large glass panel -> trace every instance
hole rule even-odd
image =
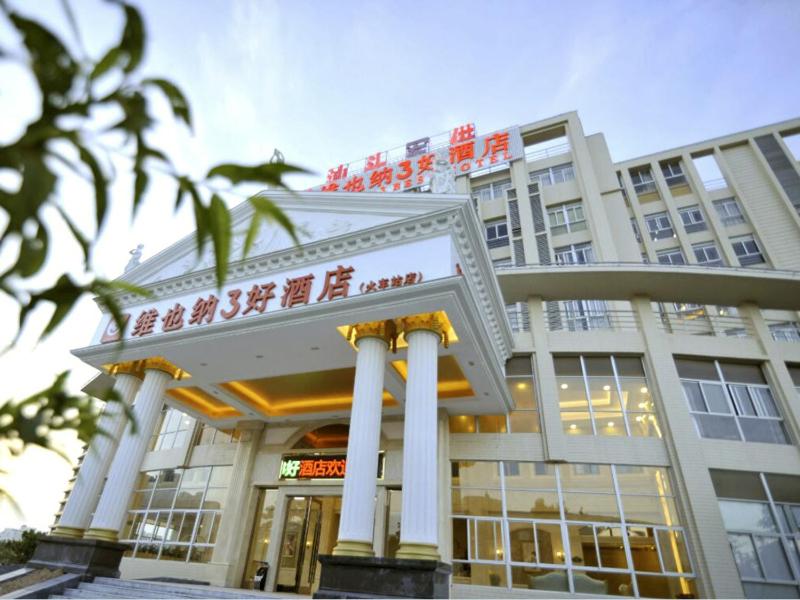
[[[694,580],[683,577],[671,577],[659,575],[647,575],[637,574],[636,577],[640,597],[657,598],[697,598],[697,592]]]
[[[452,484],[463,486],[492,486],[500,488],[499,463],[492,461],[461,461],[452,463]]]
[[[611,494],[606,495],[602,494],[593,494],[569,492],[563,494],[564,508],[565,514],[568,519],[586,521],[612,521],[620,519],[615,496]]]
[[[507,379],[507,385],[511,395],[516,404],[516,408],[521,409],[535,409],[536,407],[532,380],[528,378],[513,377]]]
[[[680,358],[675,361],[679,374],[682,379],[697,379],[714,381],[719,380],[714,361],[706,360],[685,359]]]
[[[742,578],[761,578],[762,576],[754,545],[750,535],[744,534],[729,534],[729,539],[739,573]]]
[[[658,544],[660,549],[663,569],[665,572],[682,573],[688,573],[692,572],[692,568],[688,553],[686,546],[684,532],[677,530],[665,530],[661,529],[657,531]]]
[[[694,414],[693,416],[700,432],[701,436],[706,438],[736,440],[742,440],[734,418],[715,415]]]
[[[776,419],[756,418],[741,417],[739,421],[745,441],[781,444],[787,443],[787,441],[783,427],[782,422]]]
[[[597,435],[610,436],[627,436],[623,416],[621,412],[595,412],[595,422]]]
[[[701,387],[699,382],[691,381],[682,381],[682,387],[685,395],[689,403],[690,410],[700,412],[708,412],[703,398]]]
[[[259,492],[258,507],[254,524],[249,553],[242,584],[250,587],[258,569],[265,564],[272,534],[273,520],[278,491],[274,489],[261,489]]]
[[[569,586],[566,570],[537,567],[519,567],[512,567],[512,584],[514,588],[519,588],[543,591],[546,592],[569,592]]]
[[[449,419],[449,429],[450,433],[475,433],[477,429],[476,426],[476,418],[472,415],[461,415],[457,416],[451,416]]]
[[[507,433],[506,419],[505,415],[481,415],[478,417],[479,431],[482,433]]]
[[[453,488],[451,495],[452,499],[452,514],[459,514],[481,516],[498,516],[502,515],[502,508],[501,491],[498,489],[475,489]]]
[[[162,560],[181,561],[185,561],[189,550],[189,545],[175,545],[165,544],[161,552],[160,559]]]
[[[702,383],[702,389],[705,397],[709,412],[718,413],[730,414],[731,411],[723,386],[719,384]]]
[[[654,572],[659,573],[662,571],[656,546],[655,531],[653,528],[645,527],[628,527],[628,537],[635,571]]]
[[[765,598],[769,599],[780,598],[798,598],[800,594],[800,588],[792,585],[783,585],[767,583],[743,582],[743,586],[746,598]]]
[[[575,463],[577,464],[564,465],[559,469],[562,488],[565,491],[605,492],[612,493],[614,490],[610,465],[585,464]]]
[[[557,381],[559,388],[559,401],[561,410],[565,411],[588,410],[588,403],[583,378],[577,377],[559,377]]]
[[[385,536],[384,551],[384,557],[390,558],[394,558],[399,547],[401,519],[401,514],[402,494],[401,490],[391,489],[387,491],[387,512]]]
[[[747,502],[742,501],[724,500],[720,499],[719,504],[725,526],[727,530],[746,531],[760,531],[777,532],[777,528],[767,503]]]
[[[558,497],[556,492],[543,491],[533,491],[507,490],[506,497],[507,513],[509,517],[531,517],[547,519],[560,519],[560,514],[558,502]]]
[[[620,411],[621,407],[618,393],[614,379],[605,377],[590,377],[588,380],[590,394],[592,402],[592,407],[595,412],[602,411]]]
[[[653,400],[645,379],[629,378],[624,379],[620,379],[620,388],[622,392],[622,401],[626,410],[634,412],[654,412]]]
[[[630,523],[637,523],[659,525],[671,525],[677,522],[677,517],[673,498],[666,497],[646,496],[622,496],[623,509],[626,521]]]
[[[766,501],[767,497],[760,479],[758,473],[720,470],[711,470],[710,472],[715,491],[718,498],[734,498]]]
[[[471,554],[473,559],[492,561],[504,561],[502,527],[501,520],[473,520],[472,525]]]
[[[576,594],[581,594],[629,596],[633,596],[632,576],[628,573],[581,571],[573,571],[573,583]]]
[[[153,494],[150,506],[151,509],[167,509],[171,508],[176,491],[175,489],[156,489]]]
[[[756,548],[764,568],[766,579],[790,580],[793,579],[782,543],[779,537],[753,536]]]
[[[506,489],[519,489],[556,490],[555,465],[542,462],[528,462],[504,461],[504,467],[505,483]]]
[[[616,465],[617,479],[621,493],[626,494],[648,494],[661,496],[665,495],[669,496],[673,495],[668,475],[666,468],[660,467],[637,466],[629,465]]]
[[[561,411],[561,418],[564,431],[569,434],[576,435],[593,435],[591,416],[588,411],[576,412],[565,412]]]
[[[765,384],[766,382],[762,373],[760,366],[752,364],[726,363],[721,362],[720,367],[723,373],[724,378],[728,382],[760,384]]]

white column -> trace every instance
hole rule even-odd
[[[135,434],[130,427],[126,429],[112,463],[107,481],[89,529],[84,537],[89,538],[116,541],[124,523],[129,503],[147,447],[158,419],[163,403],[163,398],[167,385],[172,377],[169,373],[159,369],[146,368],[144,379],[135,402],[133,413],[137,429]]]
[[[437,436],[437,391],[438,347],[441,335],[437,330],[425,328],[411,329],[407,326],[405,336],[408,343],[406,397],[403,449],[402,502],[400,546],[397,553],[397,558],[433,560],[438,560],[438,525]]]
[[[113,390],[118,394],[118,401],[108,402],[98,422],[98,432],[92,440],[79,471],[73,488],[70,493],[58,524],[53,533],[58,536],[80,538],[89,526],[91,515],[94,509],[126,422],[124,405],[131,405],[142,381],[134,375],[126,373],[118,373]]]
[[[382,404],[386,355],[388,346],[385,339],[367,329],[367,335],[361,335],[356,342],[358,349],[349,433],[341,515],[337,542],[333,555],[373,556],[373,532]]]

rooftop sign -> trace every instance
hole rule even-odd
[[[455,176],[463,175],[500,164],[504,164],[522,157],[524,150],[519,128],[514,127],[477,137],[474,123],[457,127],[447,134],[421,138],[407,143],[404,147],[378,152],[359,161],[339,165],[329,170],[326,183],[312,188],[308,191],[327,191],[362,192],[366,191],[397,192],[406,191],[429,185],[432,178],[443,172],[452,171]]]

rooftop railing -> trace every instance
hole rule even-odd
[[[539,150],[529,151],[525,150],[525,157],[526,161],[530,162],[569,153],[571,149],[569,143],[565,143],[561,144]]]
[[[703,185],[706,191],[711,191],[720,189],[724,189],[728,187],[727,181],[723,178],[716,178],[718,179],[704,180]]]
[[[501,272],[536,268],[534,269],[550,270],[554,268],[568,269],[575,268],[582,270],[595,267],[601,268],[612,267],[620,267],[641,269],[643,271],[649,271],[660,268],[681,269],[690,271],[705,270],[711,270],[715,273],[734,272],[753,274],[753,273],[776,274],[800,279],[800,271],[794,270],[732,266],[708,266],[701,264],[668,265],[657,263],[647,263],[635,261],[595,261],[588,263],[547,264],[537,263],[529,263],[518,265],[497,266],[496,271]]]

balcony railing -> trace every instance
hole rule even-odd
[[[669,334],[686,335],[750,338],[754,336],[754,329],[749,319],[738,316],[725,316],[708,314],[704,308],[682,312],[660,312],[659,324],[661,329]]]
[[[546,316],[547,326],[550,331],[597,331],[601,330],[612,331],[639,331],[639,323],[635,312],[631,310],[600,310],[581,314],[561,309],[557,311],[548,311]]]

